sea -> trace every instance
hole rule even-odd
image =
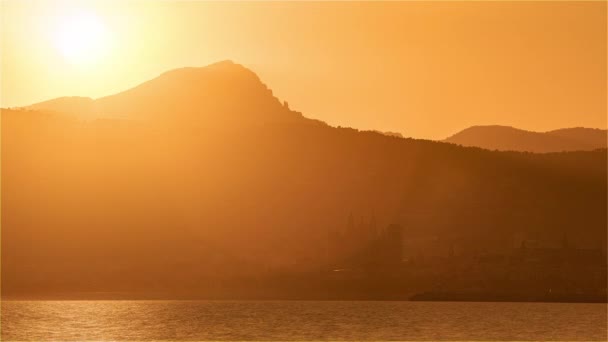
[[[1,301],[1,341],[607,341],[607,304],[542,303],[359,301],[139,301],[117,300],[113,301]]]

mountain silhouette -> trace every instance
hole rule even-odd
[[[118,118],[134,120],[148,120],[162,121],[166,124],[174,123],[201,124],[211,121],[215,125],[231,125],[243,123],[257,124],[274,123],[310,123],[319,124],[319,121],[304,119],[300,113],[290,110],[285,103],[281,103],[255,73],[239,64],[226,60],[204,67],[189,67],[171,70],[151,80],[120,93],[96,99],[72,97],[61,98],[32,105],[28,109],[82,113],[100,118]]]
[[[491,150],[535,152],[540,153],[570,151],[582,151],[606,148],[608,143],[608,131],[606,130],[587,128],[567,128],[545,132],[535,132],[522,130],[507,126],[499,126],[473,126],[455,134],[443,141],[464,146],[473,146]]]
[[[395,137],[384,134],[327,125],[305,117],[281,103],[251,70],[231,62],[222,62],[205,67],[176,69],[121,93],[97,99],[62,98],[19,109],[2,109],[2,295],[9,297],[78,293],[158,291],[174,296],[203,291],[221,291],[217,277],[237,277],[266,275],[269,270],[311,270],[329,266],[328,235],[346,230],[348,216],[373,217],[377,228],[399,223],[403,227],[404,253],[409,256],[442,254],[452,243],[471,254],[510,249],[515,236],[524,236],[558,243],[568,234],[572,245],[592,249],[606,241],[607,150],[538,154],[490,151],[439,142]],[[578,135],[578,131],[554,132],[558,139]],[[85,121],[80,109],[92,115]],[[76,115],[59,115],[58,110]]]
[[[574,128],[567,128],[549,131],[544,134],[560,137],[577,143],[583,144],[588,146],[588,149],[606,148],[608,144],[608,135],[607,130],[589,128],[578,127]]]

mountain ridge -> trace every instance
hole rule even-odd
[[[247,120],[265,122],[283,122],[317,124],[326,124],[325,122],[304,117],[301,112],[291,110],[286,103],[280,101],[254,71],[231,60],[223,60],[205,66],[176,68],[168,70],[151,79],[120,92],[96,98],[73,96],[65,96],[40,102],[20,108],[48,111],[72,115],[87,119],[96,118],[165,119],[176,119],[157,113],[169,111],[197,115],[206,112],[219,111],[227,120],[226,124],[234,124],[241,120]],[[563,128],[542,132],[529,131],[505,125],[475,125],[458,132],[440,141],[470,147],[478,147],[493,150],[543,153],[550,152],[589,150],[608,147],[607,130],[581,127]],[[205,103],[204,97],[227,96],[209,89],[225,89],[229,94],[249,94],[254,96],[234,100],[244,104],[240,107],[253,106],[264,109],[267,115],[259,118],[239,117],[230,119],[230,113],[247,111],[235,106],[227,106],[216,108]],[[157,100],[163,98],[163,92],[185,89],[175,100],[168,103]],[[147,118],[129,116],[124,114],[143,111],[149,114]],[[133,97],[144,100],[130,107],[125,102],[132,102]],[[401,133],[385,132],[378,133],[389,135],[403,137]],[[198,92],[190,93],[189,88],[194,88]],[[589,140],[586,135],[594,135]],[[217,121],[217,117],[209,119]]]
[[[602,129],[578,127],[557,129],[545,132],[536,132],[519,129],[511,126],[495,125],[480,125],[467,128],[441,141],[465,146],[485,148],[490,150],[509,151],[531,152],[540,153],[570,151],[602,149],[607,147],[608,131]]]
[[[168,70],[153,78],[120,92],[93,99],[85,97],[62,97],[33,104],[22,109],[45,110],[77,115],[82,118],[120,118],[142,120],[158,120],[172,122],[184,121],[191,122],[193,116],[198,116],[197,120],[212,121],[216,124],[236,124],[239,120],[264,123],[296,123],[321,124],[318,120],[303,118],[302,113],[289,109],[286,102],[282,103],[252,70],[230,60],[226,60],[200,67],[185,67]],[[234,113],[243,114],[250,112],[247,108],[255,108],[259,115],[257,118],[243,115],[237,117]],[[171,92],[173,96],[166,96],[166,92]],[[211,113],[216,115],[207,118]],[[137,115],[145,112],[145,116]]]

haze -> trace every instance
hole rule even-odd
[[[283,1],[237,2],[177,1],[0,1],[0,59],[1,341],[558,341],[608,341],[608,236],[607,36],[607,2],[524,1],[334,2]]]
[[[399,132],[406,136],[441,139],[472,125],[499,124],[537,131],[579,126],[606,129],[606,2],[437,2],[425,3],[403,2],[382,3],[360,2],[319,3],[307,2],[220,3],[208,2],[76,2],[2,1],[1,107],[23,106],[61,96],[74,95],[98,98],[129,88],[168,70],[185,66],[204,66],[220,60],[232,59],[255,71],[281,100],[288,100],[290,107],[331,125]],[[77,51],[66,59],[66,49],[57,48],[58,23],[75,8],[95,16],[103,26],[103,42],[84,61]]]

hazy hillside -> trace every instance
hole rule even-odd
[[[405,227],[405,239],[424,238],[434,243],[418,243],[411,254],[446,253],[436,241],[449,241],[465,251],[510,249],[517,236],[560,242],[566,234],[576,247],[600,247],[606,239],[606,151],[536,154],[490,151],[436,142],[391,137],[383,134],[331,127],[305,117],[280,103],[254,73],[236,64],[225,62],[202,68],[177,69],[120,94],[93,100],[94,119],[55,115],[50,111],[2,110],[2,296],[43,292],[120,291],[167,289],[178,291],[210,283],[210,278],[228,274],[253,274],[278,269],[314,269],[327,263],[329,232],[344,229],[351,212],[359,220],[368,220],[373,213],[380,228],[398,222]]]
[[[506,126],[474,126],[461,131],[443,141],[465,146],[473,146],[491,150],[536,152],[540,153],[570,151],[579,151],[592,150],[600,148],[606,148],[608,143],[608,131],[604,130],[587,128],[568,128],[545,132],[534,132],[522,130]]]
[[[29,110],[39,110],[53,112],[56,114],[72,115],[84,118],[95,115],[95,109],[93,103],[94,103],[93,99],[86,97],[62,97],[42,102],[26,107]]]
[[[567,128],[546,132],[545,134],[553,136],[557,136],[575,142],[582,144],[587,145],[589,149],[598,148],[605,148],[608,144],[608,131],[606,130],[587,128],[578,127],[574,128]]]

